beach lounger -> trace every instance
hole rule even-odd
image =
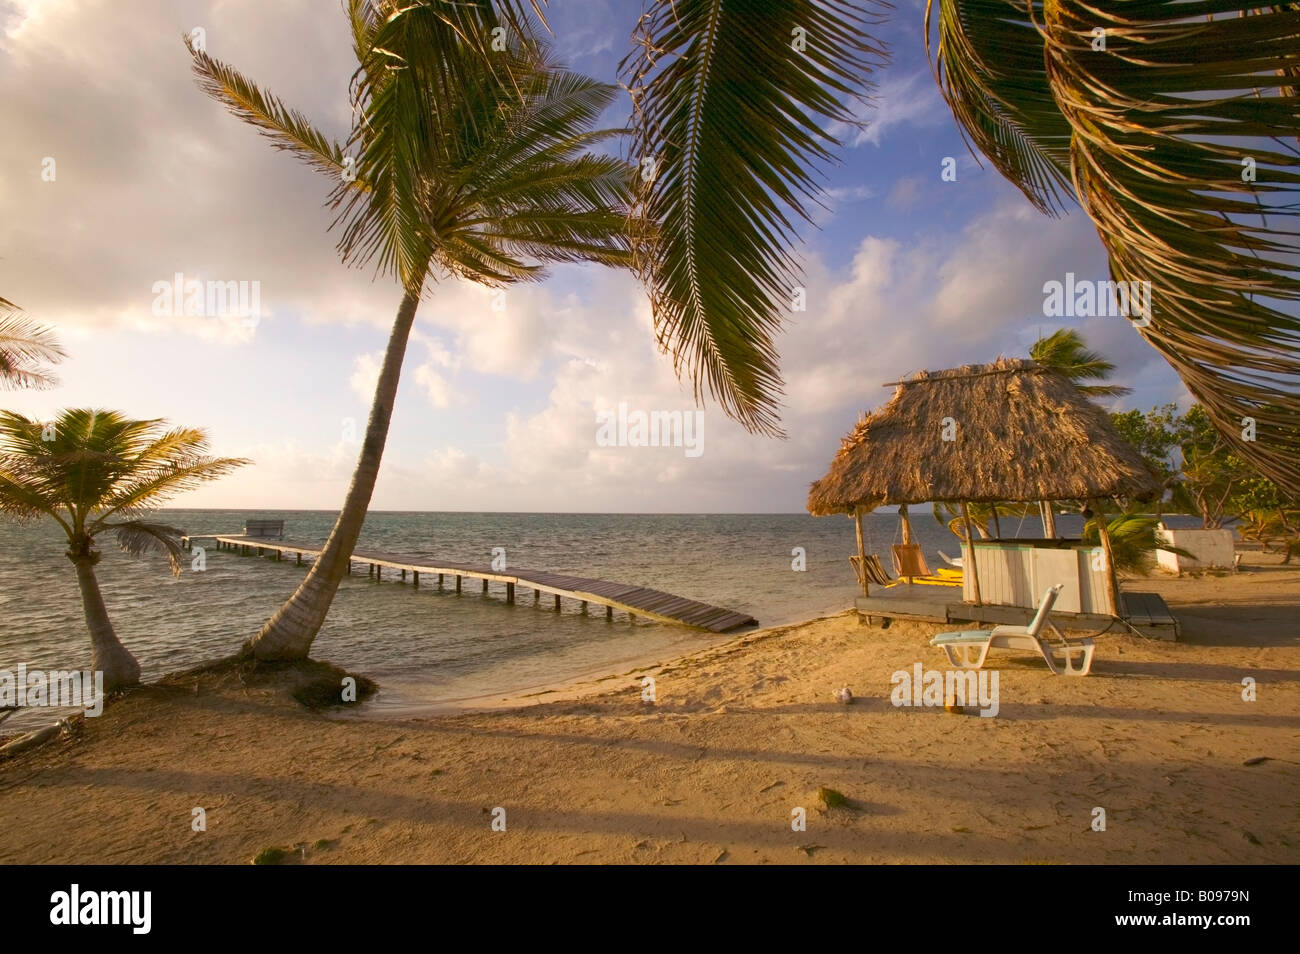
[[[937,551],[939,555],[949,567],[963,568],[963,557],[954,558],[950,557],[942,551]]]
[[[910,579],[917,577],[932,578],[932,574],[924,558],[919,544],[896,544],[892,546],[893,559],[897,576]]]
[[[1091,638],[1069,642],[1050,622],[1049,615],[1062,586],[1058,584],[1047,590],[1033,619],[1027,626],[1002,625],[990,630],[972,630],[939,634],[932,638],[931,645],[943,648],[953,666],[963,669],[978,669],[982,667],[990,649],[995,648],[1035,651],[1040,654],[1053,674],[1083,676],[1090,672],[1095,647]],[[1060,646],[1045,642],[1040,636],[1044,627],[1049,628],[1062,641]],[[1062,652],[1063,658],[1059,663],[1054,656],[1054,652]]]

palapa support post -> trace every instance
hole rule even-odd
[[[406,570],[402,568],[401,573],[401,580],[405,582],[406,576]]]
[[[413,587],[417,589],[419,588],[419,571],[413,571]]]
[[[605,617],[607,621],[612,621],[613,617],[613,606],[606,606],[606,612]]]
[[[537,605],[540,599],[540,590],[534,588],[534,604]]]
[[[487,596],[488,592],[488,585],[489,581],[485,578],[482,581],[482,594]]]
[[[864,596],[869,595],[868,581],[866,572],[861,507],[855,505],[854,512],[861,588]]]
[[[900,504],[898,510],[901,522],[902,542],[905,546],[913,542],[912,530],[908,513],[908,509],[906,504]]]
[[[444,577],[444,573],[437,573],[437,584],[440,589],[443,587]]]
[[[555,594],[554,599],[554,611],[559,612],[561,609],[561,598],[559,594]]]
[[[515,602],[515,584],[509,581],[506,585],[506,597],[507,603],[512,604]]]
[[[1104,511],[1097,500],[1091,498],[1088,503],[1098,523],[1099,536],[1104,554],[1107,588],[1112,616],[1121,617],[1120,606],[1120,596],[1111,543]]]
[[[301,552],[296,554],[297,561],[297,565],[302,566],[302,556]]]
[[[977,561],[974,546],[973,531],[967,502],[963,501],[961,505],[961,511],[967,544],[969,560],[969,567],[963,561],[963,573],[969,571],[974,599],[974,605],[982,605],[977,568]]]
[[[580,607],[580,611],[582,615],[587,615],[588,611],[588,603],[586,600],[582,600]]]
[[[459,595],[462,591],[462,578],[459,574],[456,577],[456,593]]]
[[[1039,504],[1045,538],[1052,539],[1057,538],[1057,532],[1055,524],[1053,505],[1052,501],[1040,501]]]

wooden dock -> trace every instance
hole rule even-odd
[[[487,594],[490,581],[505,585],[507,603],[516,603],[516,587],[534,590],[534,603],[539,603],[542,592],[554,597],[554,611],[560,611],[562,597],[580,601],[584,613],[589,603],[605,606],[607,619],[612,619],[614,610],[663,622],[688,625],[720,633],[758,624],[748,615],[645,587],[545,571],[521,569],[506,571],[494,570],[491,566],[448,562],[434,563],[412,556],[385,552],[355,550],[349,560],[349,574],[354,564],[367,565],[369,577],[381,582],[384,568],[399,571],[401,581],[409,580],[418,589],[422,573],[427,579],[436,575],[438,587],[443,587],[445,578],[455,578],[455,592],[461,593],[464,579],[482,580],[482,593]],[[218,548],[260,555],[270,551],[278,561],[288,554],[301,566],[304,557],[314,558],[321,553],[322,547],[241,534],[196,534],[182,539],[187,548],[196,540],[214,540]]]

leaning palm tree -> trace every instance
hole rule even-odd
[[[1108,253],[1112,280],[1150,283],[1154,312],[1137,328],[1140,335],[1163,355],[1202,404],[1232,449],[1292,492],[1300,490],[1300,442],[1290,425],[1300,416],[1300,276],[1297,235],[1300,152],[1296,145],[1300,107],[1300,4],[1257,5],[1209,0],[1174,0],[1097,4],[1076,0],[928,0],[925,27],[929,51],[931,14],[938,8],[937,80],[959,124],[984,155],[1044,213],[1059,214],[1072,197],[1090,216]],[[1256,440],[1243,439],[1243,417],[1256,419]]]
[[[1132,389],[1123,386],[1089,382],[1105,382],[1115,370],[1115,365],[1098,352],[1089,349],[1081,335],[1074,329],[1063,328],[1046,337],[1040,338],[1030,348],[1030,357],[1039,364],[1050,368],[1063,375],[1076,385],[1080,392],[1090,397],[1116,397],[1130,394]]]
[[[872,90],[871,74],[888,61],[886,50],[870,33],[891,5],[885,0],[643,0],[630,51],[620,64],[618,78],[633,102],[624,153],[638,173],[627,226],[637,274],[648,291],[659,347],[670,356],[679,375],[692,381],[697,402],[712,396],[726,414],[752,432],[778,435],[782,383],[775,343],[779,330],[807,296],[796,255],[799,223],[810,224],[823,195],[819,172],[834,158],[842,134],[857,134]],[[402,62],[433,79],[410,86],[414,112],[436,111],[457,78],[444,64],[449,38],[485,36],[473,18],[489,8],[526,37],[546,0],[404,0],[402,4],[377,3],[386,18],[379,44],[388,51],[399,38],[405,42]]]
[[[851,99],[865,97],[868,73],[885,55],[863,32],[874,20],[867,6],[845,0],[655,0],[635,33],[638,49],[621,67],[635,109],[630,165],[577,153],[612,133],[590,129],[613,89],[553,68],[535,31],[545,0],[348,0],[357,66],[353,85],[354,127],[345,151],[280,102],[201,50],[190,48],[203,88],[274,142],[340,182],[332,193],[343,229],[339,247],[346,262],[376,261],[399,278],[405,292],[379,379],[363,451],[343,508],[323,552],[300,587],[249,644],[259,658],[304,657],[323,623],[360,531],[382,453],[406,341],[426,281],[435,270],[493,286],[542,276],[541,262],[584,260],[635,267],[650,291],[660,346],[671,353],[677,368],[750,430],[774,433],[780,387],[772,339],[798,290],[792,220],[807,219],[820,191],[812,174],[838,142],[824,130],[832,123],[858,126]]]
[[[66,356],[52,330],[31,320],[16,305],[0,297],[0,389],[45,388],[58,383],[46,365]]]
[[[595,122],[614,97],[616,88],[557,67],[537,39],[517,28],[500,34],[505,49],[485,49],[483,42],[499,24],[489,4],[407,4],[350,0],[349,10],[358,70],[353,86],[355,124],[345,148],[318,133],[306,119],[223,63],[190,46],[201,88],[282,148],[332,177],[341,256],[349,264],[376,262],[380,271],[397,276],[403,295],[387,346],[358,463],[342,508],[322,552],[296,591],[250,642],[248,649],[262,660],[304,658],[323,624],[361,530],[379,470],[408,339],[420,300],[440,278],[454,277],[492,287],[544,279],[546,264],[584,261],[625,268],[630,262],[625,226],[632,171],[622,159],[588,152],[618,131],[595,128]]]
[[[0,514],[22,520],[49,516],[68,537],[67,557],[75,567],[92,648],[92,669],[103,672],[106,691],[139,683],[140,664],[119,640],[107,612],[94,569],[102,555],[94,548],[98,535],[112,532],[122,550],[136,557],[159,551],[167,556],[174,574],[181,570],[180,530],[148,519],[148,511],[175,494],[224,475],[247,461],[206,456],[207,439],[203,431],[195,429],[166,429],[163,420],[132,420],[114,411],[87,409],[65,409],[53,422],[43,423],[12,412],[0,411]]]

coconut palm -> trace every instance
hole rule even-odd
[[[358,69],[353,86],[355,124],[345,148],[317,132],[303,116],[226,65],[190,46],[201,88],[271,140],[332,178],[341,256],[349,264],[373,263],[399,280],[402,298],[387,346],[357,467],[339,516],[321,553],[297,590],[252,640],[248,647],[259,659],[305,658],[327,614],[361,530],[379,469],[408,340],[420,299],[440,277],[455,277],[493,287],[543,279],[547,263],[588,261],[625,268],[630,262],[625,226],[632,171],[621,159],[587,152],[618,132],[593,126],[617,89],[555,66],[543,45],[516,23],[504,34],[493,34],[500,23],[488,3],[406,3],[349,0],[349,11]],[[484,49],[483,37],[503,36],[505,49]]]
[[[1122,396],[1131,393],[1131,389],[1123,386],[1084,383],[1090,381],[1106,381],[1116,367],[1099,353],[1088,349],[1080,333],[1073,329],[1063,328],[1046,337],[1038,339],[1030,350],[1030,357],[1038,363],[1051,368],[1066,377],[1084,394],[1090,397]],[[1050,501],[1039,501],[1038,506],[1045,537],[1052,538],[1056,536],[1055,516]]]
[[[15,305],[4,298],[0,298],[0,389],[43,388],[52,386],[58,382],[45,365],[66,356],[50,328],[34,322]]]
[[[106,691],[138,683],[140,665],[119,640],[109,618],[94,570],[102,554],[94,548],[99,534],[112,533],[121,549],[134,556],[163,552],[176,575],[181,571],[181,553],[178,529],[147,519],[148,511],[175,494],[224,475],[247,461],[206,456],[207,440],[202,430],[185,428],[167,429],[162,420],[132,420],[114,411],[69,408],[48,424],[12,412],[0,411],[0,514],[23,520],[46,516],[54,520],[68,537],[67,557],[75,567],[92,648],[92,669],[103,672]]]
[[[795,257],[798,221],[809,222],[822,193],[816,172],[833,157],[841,131],[855,132],[872,86],[868,78],[888,57],[869,32],[890,4],[876,0],[647,0],[632,35],[633,48],[620,65],[620,81],[631,97],[633,110],[625,154],[638,172],[628,227],[637,272],[649,293],[658,341],[681,376],[692,380],[697,401],[711,395],[728,415],[753,432],[779,434],[779,397],[783,389],[774,340],[803,288]],[[434,109],[447,92],[446,23],[454,23],[457,35],[482,36],[472,19],[489,7],[527,36],[532,13],[540,14],[546,0],[474,0],[459,5],[430,0],[409,0],[398,7],[384,2],[386,36],[420,38],[406,46],[405,63],[441,81],[412,84],[418,112]]]
[[[1099,382],[1107,380],[1115,369],[1115,365],[1099,353],[1088,349],[1082,336],[1075,329],[1063,328],[1046,337],[1038,339],[1030,349],[1030,357],[1039,364],[1049,367],[1068,378],[1081,392],[1090,397],[1110,397],[1121,396],[1131,393],[1131,389],[1123,386],[1085,383],[1091,381]]]
[[[1119,513],[1106,524],[1111,554],[1117,572],[1125,572],[1145,576],[1149,574],[1156,564],[1155,550],[1160,549],[1188,558],[1194,556],[1187,551],[1157,539],[1158,518],[1149,516],[1130,510]],[[1097,547],[1101,546],[1100,526],[1105,514],[1096,514],[1085,523],[1081,543]]]
[[[1232,449],[1292,492],[1300,490],[1300,440],[1289,426],[1300,416],[1300,270],[1296,253],[1300,151],[1296,147],[1300,70],[1296,57],[1300,11],[1294,3],[1259,6],[1210,0],[1162,0],[1098,5],[1077,0],[927,0],[926,39],[929,50],[931,14],[937,9],[936,77],[957,121],[976,146],[1041,211],[1058,215],[1072,198],[1089,214],[1109,255],[1111,280],[1150,282],[1154,312],[1138,332],[1163,355],[1202,404]],[[1243,416],[1257,420],[1256,440],[1242,439]]]
[[[339,248],[346,262],[372,261],[398,277],[405,295],[389,342],[358,467],[337,524],[303,584],[249,645],[259,658],[304,657],[325,618],[359,533],[376,477],[411,321],[431,270],[493,285],[542,277],[540,262],[585,260],[635,266],[650,290],[660,345],[672,354],[677,368],[750,430],[775,432],[780,381],[772,338],[796,289],[791,219],[807,219],[818,190],[811,174],[837,141],[824,132],[830,122],[857,125],[850,98],[864,96],[867,74],[884,53],[861,31],[873,21],[861,4],[837,0],[808,4],[791,0],[658,0],[637,26],[638,50],[621,67],[636,110],[629,164],[577,154],[613,132],[589,129],[614,92],[610,87],[555,69],[535,31],[545,1],[348,0],[357,66],[352,92],[356,118],[347,146],[357,154],[345,171],[345,149],[315,131],[302,116],[204,52],[190,47],[202,88],[273,141],[339,181],[332,195],[343,227]],[[629,209],[631,172],[641,184]]]

